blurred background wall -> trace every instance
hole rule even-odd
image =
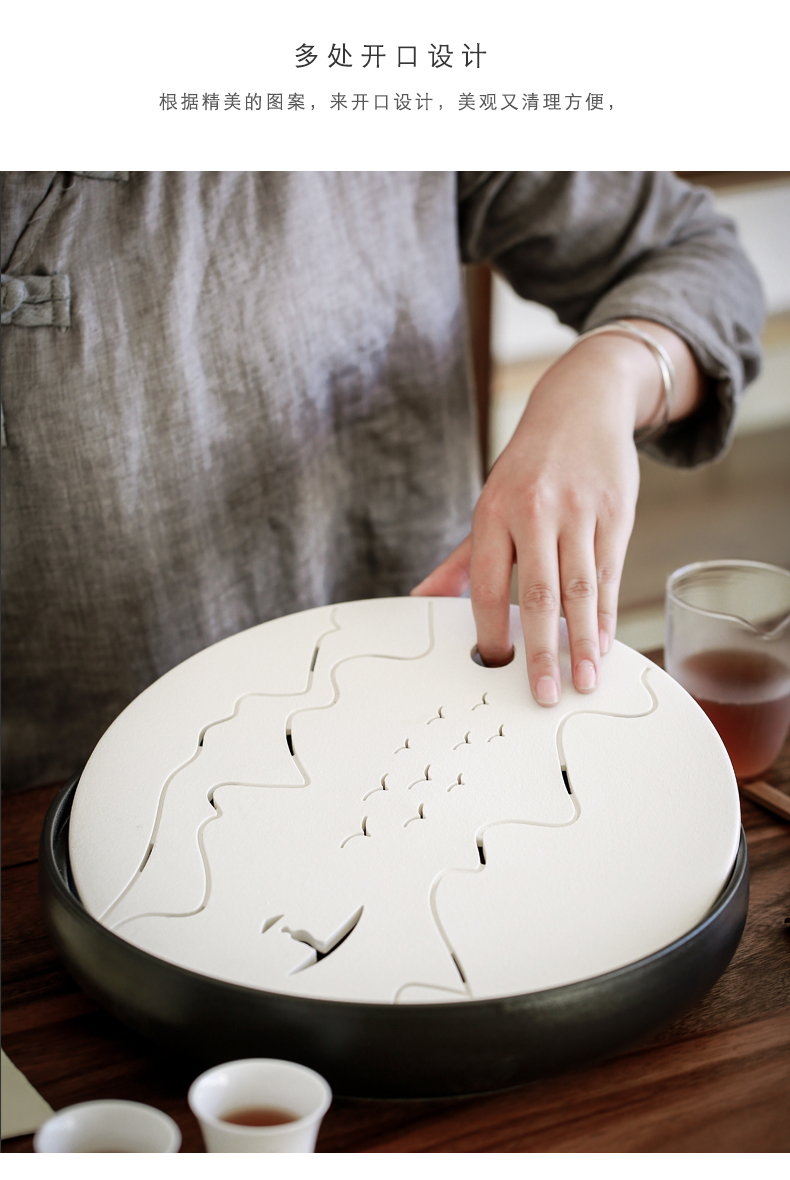
[[[666,576],[674,569],[689,562],[719,557],[738,557],[769,562],[790,568],[790,173],[679,173],[686,179],[712,188],[718,208],[736,222],[744,247],[758,270],[765,290],[768,318],[763,340],[765,355],[762,375],[745,395],[732,448],[721,460],[694,471],[678,471],[641,458],[641,492],[621,589],[618,638],[645,651],[663,643],[663,599]],[[575,334],[560,324],[552,312],[519,299],[503,281],[475,267],[469,284],[475,360],[486,461],[489,468],[508,441],[537,380],[554,359],[565,350]]]

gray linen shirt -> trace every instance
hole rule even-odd
[[[713,382],[705,407],[650,448],[658,458],[681,465],[708,461],[726,445],[738,396],[757,371],[762,308],[759,286],[729,223],[716,214],[709,196],[664,174],[588,173],[300,174],[7,173],[2,184],[3,396],[7,441],[2,460],[3,766],[5,787],[57,780],[78,769],[109,722],[148,684],[200,648],[266,619],[328,602],[405,593],[465,536],[479,488],[460,263],[490,260],[524,297],[544,303],[575,328],[588,328],[625,314],[660,321],[683,335]]]

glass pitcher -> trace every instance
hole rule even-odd
[[[712,721],[725,744],[737,777],[744,780],[762,774],[777,758],[790,725],[790,571],[752,561],[722,560],[691,564],[674,572],[667,581],[665,669],[694,697]]]

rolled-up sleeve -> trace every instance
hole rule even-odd
[[[718,213],[709,192],[682,182],[671,173],[460,173],[458,183],[460,249],[464,262],[488,262],[509,281],[519,295],[552,308],[562,322],[581,332],[621,317],[638,317],[666,325],[686,341],[709,382],[709,392],[698,412],[670,425],[661,437],[643,448],[657,460],[679,466],[693,466],[716,458],[730,443],[737,405],[744,388],[759,372],[763,301],[759,280],[739,242],[733,222]]]

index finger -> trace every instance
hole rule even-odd
[[[514,655],[510,635],[510,597],[511,575],[514,557],[513,543],[507,528],[496,516],[487,517],[482,523],[476,510],[472,536],[472,549],[470,567],[470,594],[477,632],[479,654],[484,664],[494,667],[507,665]]]

